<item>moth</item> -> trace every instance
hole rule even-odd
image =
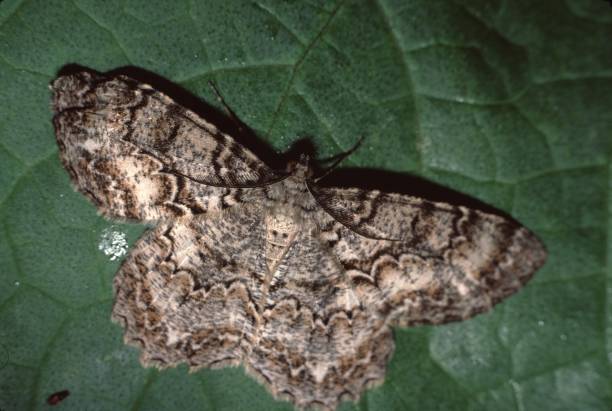
[[[521,288],[546,260],[545,248],[535,235],[515,221],[473,209],[397,194],[353,188],[320,187],[305,156],[280,172],[267,166],[253,153],[219,128],[150,86],[123,75],[105,75],[84,70],[58,77],[52,84],[55,131],[61,160],[77,190],[86,195],[106,218],[144,222],[155,226],[140,237],[114,278],[115,300],[111,318],[125,329],[124,342],[140,347],[142,365],[163,368],[186,362],[192,370],[243,365],[247,373],[263,383],[275,397],[287,399],[299,408],[314,407],[333,409],[343,400],[357,400],[364,390],[383,381],[387,364],[394,350],[392,327],[460,321],[486,311]]]

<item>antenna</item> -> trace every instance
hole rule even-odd
[[[334,162],[322,175],[312,180],[316,183],[327,176],[343,161],[355,151],[359,148],[364,139],[364,136],[361,136],[357,142],[347,151],[330,158],[328,161],[337,158]]]
[[[242,123],[235,114],[226,103],[223,98],[216,85],[212,80],[209,80],[208,83],[211,88],[219,101],[223,106],[227,114],[237,128],[238,132],[242,134],[244,130],[243,129]]]

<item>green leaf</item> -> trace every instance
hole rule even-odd
[[[0,6],[0,410],[45,409],[48,395],[66,388],[71,393],[61,404],[62,409],[155,410],[196,409],[291,410],[289,403],[277,401],[239,368],[188,374],[185,367],[160,372],[140,367],[137,350],[122,344],[122,328],[110,322],[113,277],[119,265],[97,249],[103,230],[113,225],[133,244],[145,227],[108,222],[97,215],[93,206],[71,189],[69,179],[59,162],[51,121],[49,83],[64,64],[76,63],[103,71],[126,65],[143,67],[181,85],[209,103],[218,105],[206,82],[213,78],[231,108],[273,148],[283,151],[299,138],[310,137],[322,158],[348,149],[364,134],[366,142],[345,164],[409,173],[458,190],[510,213],[540,236],[549,248],[549,261],[528,286],[489,313],[458,324],[395,330],[397,348],[383,386],[369,390],[358,404],[343,404],[343,410],[609,410],[612,405],[611,367],[612,357],[612,109],[612,7],[604,0],[529,1],[473,0],[277,1],[50,0],[44,2],[5,0]]]

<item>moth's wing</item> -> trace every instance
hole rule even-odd
[[[143,220],[154,220],[191,213],[208,212],[237,202],[246,191],[239,189],[264,185],[278,177],[250,151],[194,113],[177,104],[170,98],[146,85],[124,76],[106,77],[84,71],[57,78],[52,85],[53,97],[54,123],[61,159],[78,190],[87,195],[104,214],[113,217]]]
[[[394,324],[407,325],[425,323],[441,323],[465,319],[487,310],[522,287],[545,262],[547,253],[543,245],[532,232],[515,222],[499,216],[466,208],[431,202],[409,196],[354,189],[319,188],[314,191],[318,201],[326,211],[319,216],[320,224],[324,227],[321,234],[352,281],[353,286],[363,304],[376,305],[381,314],[390,318]]]
[[[299,408],[335,409],[339,402],[345,400],[357,400],[365,389],[381,382],[384,378],[387,363],[394,349],[392,332],[385,319],[378,315],[367,306],[360,306],[351,289],[343,269],[329,248],[319,237],[317,227],[307,227],[308,220],[304,224],[271,281],[262,318],[260,338],[248,356],[246,364],[248,372],[264,383],[275,396],[290,400]]]
[[[114,280],[115,302],[112,315],[113,320],[124,326],[124,342],[141,347],[141,361],[144,365],[162,368],[184,362],[193,369],[238,364],[251,348],[261,321],[257,306],[261,297],[259,292],[265,271],[265,258],[259,250],[263,250],[262,222],[259,216],[262,211],[242,206],[239,213],[225,212],[222,218],[191,218],[172,220],[160,223],[156,228],[143,235],[121,266]]]

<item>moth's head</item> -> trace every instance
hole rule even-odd
[[[304,181],[308,180],[312,178],[314,173],[310,165],[310,157],[305,154],[301,154],[299,160],[295,161],[289,162],[287,168],[287,172],[296,179]]]

